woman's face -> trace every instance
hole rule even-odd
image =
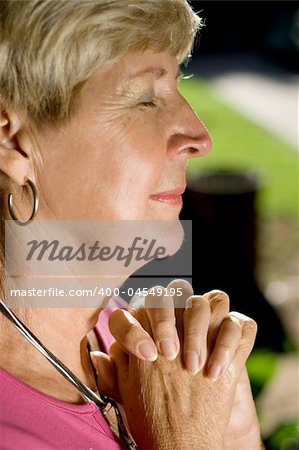
[[[35,137],[43,159],[43,165],[37,174],[40,188],[41,206],[40,213],[43,219],[96,220],[134,219],[139,220],[177,220],[181,207],[181,196],[186,184],[185,171],[188,158],[205,154],[211,149],[211,141],[204,126],[186,101],[177,90],[177,78],[178,66],[175,58],[166,53],[156,53],[149,51],[126,54],[106,70],[95,73],[84,86],[79,96],[75,112],[70,122],[59,131],[38,132]],[[158,194],[178,189],[174,194],[164,195]]]

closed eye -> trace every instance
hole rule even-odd
[[[153,108],[157,106],[157,104],[155,100],[155,94],[153,90],[151,90],[140,98],[138,102],[138,105],[142,105],[141,106]]]
[[[152,107],[152,108],[157,106],[157,104],[152,100],[150,101],[146,101],[140,102],[140,105],[147,107]]]

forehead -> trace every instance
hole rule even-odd
[[[147,85],[147,81],[144,82],[143,76],[150,80],[155,79],[167,80],[166,73],[174,80],[177,74],[178,68],[178,63],[176,58],[164,52],[156,53],[148,50],[144,52],[127,53],[117,60],[108,64],[102,69],[96,70],[81,89],[76,100],[73,118],[81,120],[85,117],[91,117],[95,114],[97,116],[105,112],[103,106],[112,105],[124,97],[126,93],[135,89],[134,84],[136,84],[136,90],[140,90],[139,83],[141,79],[141,86]]]
[[[143,52],[128,53],[122,56],[116,61],[99,70],[92,75],[86,84],[86,87],[92,87],[101,91],[106,92],[111,89],[129,84],[139,78],[151,74],[157,79],[163,77],[166,73],[170,73],[174,76],[176,76],[178,69],[178,63],[176,57],[172,56],[165,52],[155,53],[149,49]]]
[[[130,53],[124,56],[122,60],[122,64],[124,72],[124,78],[129,81],[145,74],[148,72],[151,72],[158,78],[162,76],[167,72],[172,71],[176,71],[178,66],[177,59],[165,52],[156,53],[150,50],[142,52]]]

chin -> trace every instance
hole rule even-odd
[[[153,203],[148,211],[147,217],[146,220],[151,220],[170,221],[174,221],[179,220],[179,215],[182,209],[182,205],[171,205],[166,203],[154,202]]]
[[[154,209],[152,206],[151,210],[146,219],[149,222],[155,223],[154,228],[159,237],[159,243],[167,248],[167,254],[174,255],[180,248],[183,242],[184,236],[184,230],[179,218],[179,216],[182,206],[175,206],[156,202],[158,203]]]
[[[126,243],[127,245],[134,241],[134,239],[138,238],[138,246],[142,246],[142,242],[146,243],[145,248],[149,248],[153,245],[152,255],[156,249],[160,248],[163,252],[154,258],[158,260],[174,255],[178,252],[182,245],[184,238],[184,229],[178,217],[174,220],[148,219],[147,220],[128,222],[129,226],[124,234]],[[138,270],[149,262],[149,260],[135,259],[131,261],[130,265],[127,269],[127,273],[131,274]]]
[[[184,230],[178,216],[174,218],[153,219],[147,221],[146,229],[146,234],[148,238],[156,239],[157,245],[162,246],[166,249],[166,254],[171,256],[175,254],[180,248],[183,242],[184,238]]]
[[[167,221],[165,229],[163,231],[163,241],[169,255],[174,255],[181,248],[184,238],[184,230],[182,225],[177,216],[176,220]]]

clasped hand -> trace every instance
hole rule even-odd
[[[153,287],[140,305],[133,301],[128,310],[114,310],[109,319],[109,328],[115,339],[107,355],[100,352],[93,353],[92,360],[99,374],[98,381],[99,390],[123,405],[131,431],[140,448],[185,448],[214,448],[235,450],[243,448],[260,449],[260,438],[258,422],[245,365],[254,343],[257,327],[253,320],[237,312],[229,312],[229,299],[226,293],[215,290],[200,296],[194,296],[192,286],[185,280],[174,280],[164,289]],[[182,297],[178,298],[165,295],[166,290],[182,288],[186,308],[176,308],[178,301],[182,304]]]

